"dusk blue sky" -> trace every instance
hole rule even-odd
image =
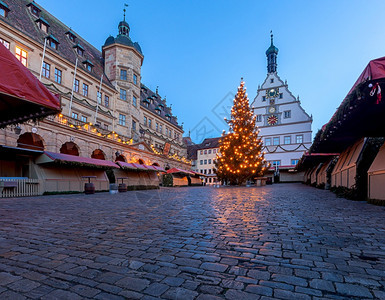
[[[131,27],[130,38],[139,43],[144,55],[142,70],[142,82],[154,91],[159,85],[159,94],[167,97],[167,103],[172,104],[173,114],[177,115],[180,123],[184,122],[185,136],[191,129],[191,137],[196,142],[201,142],[204,137],[219,136],[223,129],[229,129],[223,121],[223,110],[227,109],[231,96],[236,93],[240,78],[244,77],[250,101],[256,96],[258,85],[263,83],[267,73],[265,52],[270,44],[270,29],[274,34],[274,45],[279,48],[278,61],[278,74],[283,80],[287,79],[291,91],[295,96],[299,95],[303,107],[309,115],[313,115],[313,136],[330,118],[369,61],[385,55],[385,40],[384,35],[385,21],[380,12],[385,11],[385,1],[332,0],[312,1],[261,1],[251,0],[233,1],[227,0],[215,1],[199,0],[189,1],[175,0],[171,1],[149,0],[122,1],[68,0],[64,1],[38,0],[36,2],[100,50],[109,35],[117,35],[117,24],[122,20],[124,3],[128,3],[126,19]]]

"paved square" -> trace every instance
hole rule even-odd
[[[257,188],[213,188],[209,187],[177,188],[111,194],[50,196],[12,199],[0,199],[0,299],[81,299],[85,298],[104,299],[262,299],[385,299],[385,208],[338,198],[332,193],[299,184],[281,184]]]

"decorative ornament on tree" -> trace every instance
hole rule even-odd
[[[262,151],[262,140],[258,135],[259,131],[255,124],[256,117],[250,108],[249,102],[244,85],[243,79],[241,79],[241,83],[236,94],[231,111],[231,119],[227,121],[230,130],[227,134],[224,132],[219,142],[220,151],[215,162],[216,168],[216,173],[219,180],[235,185],[240,185],[244,183],[248,180],[261,175],[265,172],[267,167]]]
[[[372,88],[370,92],[370,96],[375,96],[373,95],[377,94],[377,99],[376,104],[379,104],[381,102],[382,98],[381,92],[381,88],[378,82],[373,86],[373,84],[369,84],[369,88]]]

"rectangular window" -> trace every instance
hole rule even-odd
[[[107,130],[108,130],[108,124],[104,124],[104,129]]]
[[[78,114],[74,112],[72,112],[72,118],[74,119],[78,119]]]
[[[291,161],[291,165],[297,165],[299,161],[298,159],[292,159]]]
[[[49,46],[52,48],[57,50],[58,49],[58,45],[57,42],[52,39],[50,39],[49,42]]]
[[[291,144],[291,136],[284,136],[284,144]]]
[[[144,125],[147,126],[147,118],[148,117],[144,116]]]
[[[299,144],[303,143],[303,135],[296,135],[296,143]]]
[[[75,92],[79,92],[79,80],[75,79],[74,84],[74,90]]]
[[[280,143],[280,138],[278,137],[274,137],[273,140],[273,145],[279,145]]]
[[[105,107],[109,107],[109,96],[105,95]]]
[[[207,150],[204,150],[204,154],[206,155],[207,154]]]
[[[284,111],[284,118],[291,118],[291,110],[287,110],[289,111]]]
[[[134,95],[133,97],[133,103],[132,101],[133,105],[133,106],[137,107],[137,99]]]
[[[203,165],[203,160],[200,160],[200,164]]]
[[[216,152],[216,149],[213,149],[213,154],[217,153]]]
[[[204,160],[204,164],[207,164],[207,160]]]
[[[271,162],[272,166],[276,167],[274,166],[280,166],[281,165],[281,161],[280,160],[276,160]]]
[[[203,150],[201,150],[200,153],[200,155],[203,155]]]
[[[159,126],[159,132],[162,133],[163,133],[163,127],[161,123]]]
[[[126,100],[127,95],[127,91],[123,89],[120,89],[120,99],[122,100]]]
[[[126,116],[121,114],[119,114],[119,125],[125,126],[126,124]]]
[[[6,10],[2,7],[0,7],[0,16],[5,17],[6,17]]]
[[[0,43],[2,43],[9,51],[10,47],[10,43],[9,42],[4,40],[0,38]]]
[[[151,128],[152,128],[152,120],[150,119],[148,119],[148,127]]]
[[[211,174],[211,169],[208,169],[208,174]],[[209,178],[209,179],[211,183],[211,178]]]
[[[270,81],[270,83],[274,83],[274,78],[271,78]]]
[[[59,83],[60,85],[62,82],[62,71],[59,69],[55,68],[55,82]]]
[[[42,22],[39,22],[40,26],[40,29],[46,33],[48,33],[48,26]]]
[[[87,121],[87,117],[85,116],[81,116],[81,121],[86,123]]]
[[[156,122],[156,130],[158,133],[159,129],[159,123]]]
[[[136,121],[132,120],[132,130],[136,131]]]
[[[271,144],[271,138],[265,138],[265,146],[270,146]]]
[[[102,93],[98,91],[97,92],[97,100],[98,104],[101,104],[102,102]]]
[[[257,115],[256,118],[256,122],[261,122],[262,120],[262,115]]]
[[[42,76],[47,77],[45,78],[49,78],[50,76],[50,64],[49,64],[45,62],[43,62],[42,69]]]
[[[88,85],[84,83],[83,84],[83,96],[88,97]]]
[[[211,159],[208,159],[208,164],[211,164]]]
[[[137,75],[135,74],[133,74],[133,82],[136,86],[137,84]]]
[[[120,70],[120,80],[122,80],[126,81],[127,79],[127,70]]]
[[[284,98],[283,97],[283,93],[280,93],[279,96],[280,99]]]
[[[26,51],[22,49],[17,46],[16,45],[15,54],[16,58],[25,66],[27,66],[27,53]]]
[[[266,96],[262,96],[262,100],[263,102],[266,101]]]

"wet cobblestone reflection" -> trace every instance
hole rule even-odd
[[[167,188],[159,190],[130,192],[114,195],[107,194],[51,196],[0,200],[0,299],[80,299],[84,298],[107,299],[269,299],[385,299],[385,208],[337,198],[332,193],[298,184],[283,184],[256,188]]]

